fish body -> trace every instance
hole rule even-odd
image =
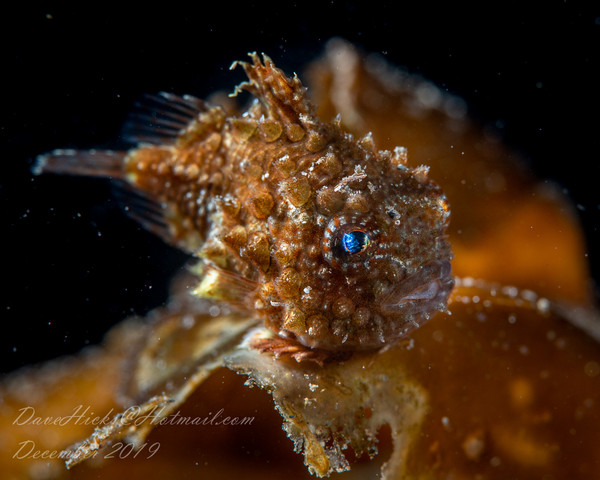
[[[597,447],[600,360],[598,312],[586,295],[589,277],[583,261],[585,249],[567,202],[521,169],[514,156],[484,130],[455,115],[456,102],[445,95],[431,95],[433,86],[370,57],[362,58],[351,45],[332,39],[323,58],[312,64],[312,94],[323,118],[344,117],[327,123],[317,119],[298,79],[286,77],[267,57],[242,64],[250,80],[241,86],[257,99],[240,116],[192,97],[164,93],[150,97],[128,132],[137,145],[129,151],[55,151],[40,157],[37,171],[110,177],[124,188],[119,192],[134,219],[193,257],[191,291],[188,274],[176,280],[170,300],[143,319],[131,318],[108,333],[103,345],[37,369],[18,372],[0,383],[4,426],[2,465],[14,478],[62,475],[55,459],[15,458],[14,446],[34,440],[42,452],[64,448],[67,469],[91,457],[108,459],[119,445],[138,450],[104,466],[73,471],[76,476],[131,476],[143,471],[158,477],[199,471],[198,451],[218,460],[204,466],[209,475],[238,477],[240,465],[253,476],[307,478],[299,462],[289,462],[278,438],[279,419],[269,422],[270,398],[249,393],[243,385],[256,385],[269,393],[284,422],[283,427],[311,473],[321,477],[349,469],[359,458],[361,478],[600,478]],[[177,420],[221,407],[225,398],[231,411],[261,413],[260,432],[243,428],[220,429],[218,435],[200,433]],[[15,418],[29,405],[42,417],[71,416],[76,402],[105,417],[93,432],[87,421],[61,425],[15,425]],[[399,137],[414,158],[426,158],[452,202],[454,218],[449,235],[456,255],[450,274],[451,251],[446,233],[450,214],[444,193],[429,179],[426,167],[408,168],[405,148],[392,146]],[[257,439],[265,461],[240,464],[240,444],[255,448]],[[148,446],[171,445],[148,464]],[[364,462],[379,451],[388,459],[384,462]],[[244,384],[220,366],[247,377]],[[393,343],[410,333],[410,341]],[[374,141],[390,150],[378,151]]]
[[[266,327],[276,335],[297,342],[306,347],[328,350],[374,349],[398,340],[438,311],[444,311],[453,285],[450,264],[452,254],[446,232],[451,214],[443,191],[427,177],[427,167],[408,168],[406,149],[377,150],[370,134],[358,139],[343,130],[339,119],[326,123],[319,120],[298,77],[288,78],[268,57],[251,54],[252,63],[239,62],[249,79],[235,90],[247,90],[256,98],[241,115],[227,115],[224,109],[189,96],[181,97],[164,93],[150,98],[153,125],[133,128],[130,137],[140,143],[128,152],[98,151],[55,151],[39,157],[37,172],[106,176],[119,180],[133,195],[132,215],[151,230],[197,259],[192,271],[199,277],[192,294],[221,302],[263,320]]]

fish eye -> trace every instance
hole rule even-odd
[[[367,250],[371,241],[369,235],[365,232],[361,230],[353,230],[343,234],[342,238],[341,243],[345,252],[351,255],[359,254]]]
[[[333,265],[344,269],[349,268],[353,265],[358,266],[376,250],[375,246],[377,242],[379,231],[372,220],[363,218],[341,216],[331,220],[324,232],[322,247],[323,255],[326,260]]]

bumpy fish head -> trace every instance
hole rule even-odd
[[[287,78],[266,56],[264,64],[253,54],[253,64],[241,63],[250,79],[238,88],[250,91],[258,99],[243,116],[225,120],[223,143],[230,146],[229,159],[221,170],[230,179],[228,194],[240,200],[236,218],[219,212],[212,238],[228,244],[228,257],[219,259],[226,271],[204,270],[204,278],[197,292],[239,305],[264,319],[266,327],[278,335],[296,340],[306,346],[331,350],[377,348],[403,337],[438,311],[444,311],[453,284],[450,265],[451,251],[446,234],[450,213],[446,199],[440,188],[428,178],[426,167],[408,168],[406,149],[398,147],[392,151],[378,151],[370,134],[358,139],[346,132],[338,119],[326,124],[318,119],[298,78]]]
[[[359,141],[334,128],[327,147],[306,169],[296,175],[296,182],[310,185],[310,200],[298,207],[289,200],[290,189],[283,188],[278,199],[283,205],[280,225],[274,229],[273,252],[275,274],[264,299],[269,326],[281,335],[293,337],[306,346],[327,349],[370,349],[394,342],[428,319],[437,311],[444,311],[453,283],[450,266],[451,252],[446,233],[450,214],[446,199],[440,188],[428,178],[426,167],[407,168],[405,149],[397,147],[394,152],[374,150],[370,135]]]
[[[252,63],[241,63],[249,79],[235,91],[248,90],[256,99],[243,114],[227,116],[221,107],[210,107],[194,97],[166,94],[150,97],[155,107],[150,118],[157,124],[134,129],[134,139],[143,142],[128,152],[59,150],[39,158],[38,171],[112,177],[126,184],[132,199],[134,217],[167,241],[197,257],[198,284],[192,291],[198,296],[224,302],[264,321],[266,327],[279,336],[294,339],[306,346],[330,350],[375,348],[394,342],[431,317],[437,311],[444,311],[453,283],[450,266],[451,251],[446,234],[450,214],[446,199],[438,186],[427,177],[427,167],[408,168],[405,149],[398,147],[392,151],[378,151],[370,134],[358,140],[345,131],[339,119],[327,124],[318,119],[298,77],[288,78],[269,58],[251,55]]]
[[[249,79],[237,89],[251,92],[256,99],[243,114],[228,116],[218,107],[207,109],[197,101],[198,113],[170,145],[141,146],[126,156],[127,180],[161,206],[170,241],[198,257],[198,282],[194,294],[227,303],[263,320],[266,327],[279,336],[295,339],[305,346],[330,350],[376,348],[401,338],[436,312],[444,309],[453,284],[450,267],[451,251],[446,234],[450,214],[446,199],[439,187],[428,178],[426,167],[408,168],[405,148],[398,147],[392,151],[378,151],[370,134],[358,139],[345,131],[339,119],[329,123],[319,120],[298,77],[289,78],[266,57],[252,56],[253,63],[241,63]],[[189,98],[183,97],[170,107],[178,113],[169,117],[169,125],[191,107]]]

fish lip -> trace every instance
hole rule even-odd
[[[435,260],[422,266],[414,273],[397,284],[393,285],[385,296],[381,304],[381,313],[392,314],[401,314],[406,315],[411,314],[426,313],[436,310],[444,310],[449,296],[454,284],[454,279],[451,273],[451,265],[449,260]]]

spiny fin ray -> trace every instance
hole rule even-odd
[[[123,137],[128,141],[134,143],[142,143],[157,144],[173,143],[179,136],[199,115],[207,110],[205,102],[190,95],[181,96],[166,92],[161,92],[155,95],[145,95],[141,101],[136,104],[137,109],[130,117],[123,130]]]
[[[235,96],[243,90],[248,91],[258,99],[266,109],[269,116],[274,119],[282,121],[287,124],[292,123],[297,123],[314,125],[315,121],[313,105],[308,100],[305,89],[297,76],[290,78],[285,75],[282,70],[278,69],[267,55],[263,54],[263,62],[256,53],[250,53],[252,64],[241,61],[234,62],[230,68],[234,69],[239,65],[243,68],[249,80],[238,85],[231,96]]]

